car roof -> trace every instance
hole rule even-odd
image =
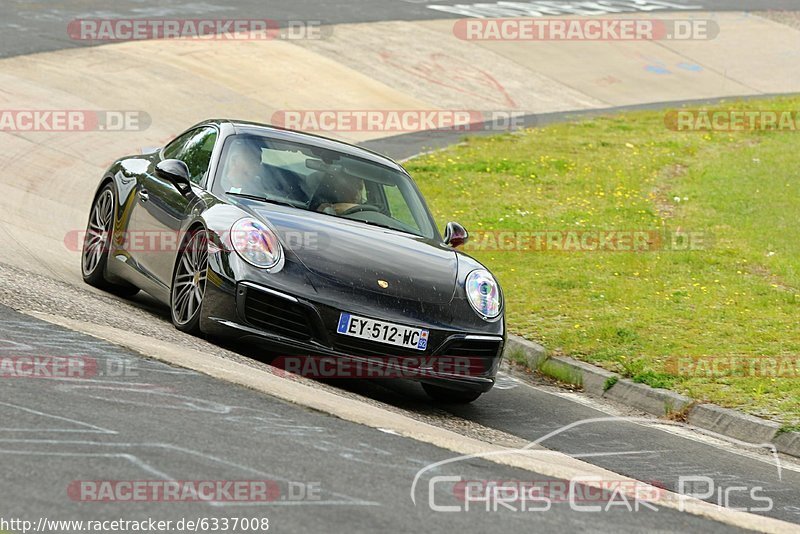
[[[242,120],[220,119],[209,119],[195,126],[201,126],[207,124],[221,124],[226,123],[232,126],[236,134],[265,135],[287,141],[310,145],[335,151],[383,165],[401,172],[407,173],[399,164],[390,158],[381,154],[355,145],[321,136],[266,124]]]

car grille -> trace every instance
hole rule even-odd
[[[305,308],[298,304],[256,289],[248,288],[244,305],[245,319],[254,326],[270,331],[295,340],[305,341],[313,338],[313,330]]]

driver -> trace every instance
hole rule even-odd
[[[261,161],[261,149],[257,146],[244,140],[234,140],[229,151],[222,178],[222,184],[225,192],[258,195],[263,194],[263,184],[264,176]]]
[[[363,195],[364,183],[363,179],[357,176],[342,171],[336,174],[330,175],[330,178],[322,183],[317,194],[322,201],[317,208],[317,211],[330,214],[340,215],[348,210],[360,205],[363,203]]]

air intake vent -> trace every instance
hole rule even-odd
[[[465,340],[454,342],[444,349],[443,354],[449,356],[455,356],[477,358],[486,358],[490,359],[498,356],[500,346],[500,342],[491,340],[487,341],[483,340]]]
[[[249,287],[247,291],[245,302],[245,320],[255,327],[297,340],[306,341],[313,337],[313,331],[306,310],[303,306],[280,297]]]
[[[443,364],[458,368],[458,373],[470,376],[486,376],[492,374],[492,370],[496,368],[500,347],[500,341],[482,340],[460,340],[452,343],[443,349],[441,359]]]

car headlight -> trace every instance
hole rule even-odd
[[[276,234],[262,223],[252,218],[244,218],[234,223],[231,232],[231,242],[234,249],[241,258],[255,267],[267,269],[276,266],[282,257],[282,248]]]
[[[467,277],[465,287],[467,296],[470,303],[474,310],[485,319],[493,319],[499,316],[502,306],[502,300],[499,286],[491,274],[487,270],[479,269],[471,272]]]

